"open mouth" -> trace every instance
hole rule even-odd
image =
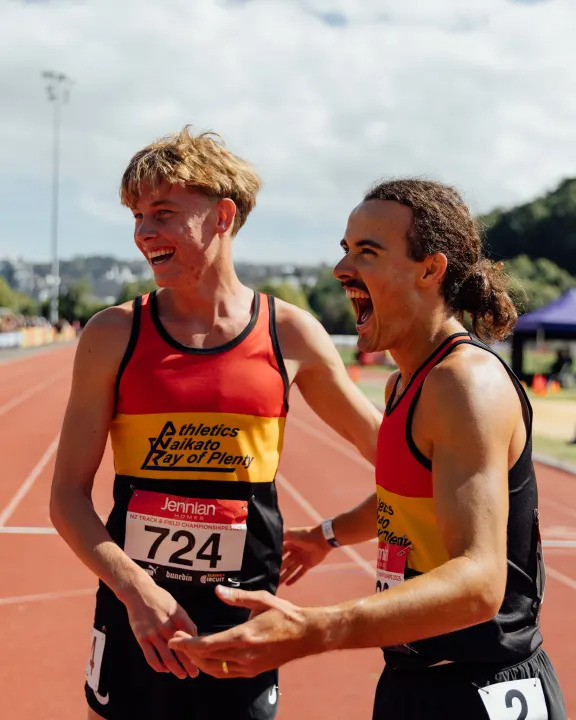
[[[148,257],[151,264],[155,266],[168,262],[176,252],[173,248],[160,248],[155,250],[151,250],[148,254]]]
[[[365,324],[371,316],[373,311],[373,305],[369,293],[365,290],[349,287],[345,287],[346,297],[351,300],[356,316],[356,323],[357,327]]]

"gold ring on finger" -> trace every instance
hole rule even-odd
[[[229,672],[228,665],[226,660],[222,660],[221,663],[222,671],[226,674],[230,673]]]

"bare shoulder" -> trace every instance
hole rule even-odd
[[[450,423],[461,422],[468,418],[473,422],[482,417],[491,416],[495,421],[512,422],[518,418],[522,410],[517,391],[507,371],[499,359],[485,350],[469,345],[461,345],[431,370],[424,384],[422,392],[422,401],[425,406],[434,410],[434,414],[437,419],[446,418]]]
[[[77,352],[77,360],[92,365],[102,365],[101,370],[117,368],[127,348],[132,329],[133,317],[133,311],[132,302],[109,307],[95,314],[86,325],[81,334]]]
[[[320,322],[309,312],[276,298],[275,302],[276,308],[276,323],[279,339],[283,354],[287,357],[305,363],[314,361],[323,358],[324,360],[338,354],[330,337]]]

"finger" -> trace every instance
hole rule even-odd
[[[253,677],[259,673],[249,665],[241,664],[229,659],[226,660],[226,665],[223,665],[223,661],[219,659],[211,659],[204,660],[202,671],[216,678],[222,679],[241,678]]]
[[[179,651],[175,649],[171,649],[176,656],[178,661],[183,667],[189,677],[194,678],[199,675],[199,669],[197,665],[183,652]]]
[[[308,568],[300,563],[299,565],[294,565],[282,570],[279,579],[279,584],[289,583],[292,577],[299,573],[299,577],[306,572]]]
[[[147,662],[155,671],[162,673],[167,673],[169,671],[160,660],[152,644],[146,640],[138,640]]]
[[[169,640],[168,647],[173,650],[177,650],[184,653],[197,665],[202,669],[202,661],[208,657],[213,657],[215,653],[219,652],[226,651],[237,646],[238,642],[235,636],[239,633],[236,627],[217,633],[210,635],[198,637],[192,637],[181,631],[177,631],[172,639]]]
[[[187,673],[178,660],[176,656],[168,646],[165,640],[159,637],[154,644],[155,651],[160,655],[161,660],[171,673],[180,679],[184,679],[186,677]]]
[[[231,605],[245,607],[252,610],[265,610],[276,606],[275,597],[266,591],[248,591],[230,588],[226,586],[216,585],[216,594],[225,603]]]
[[[186,612],[180,612],[173,620],[173,629],[178,630],[185,631],[189,635],[193,637],[198,637],[198,630],[196,624],[194,623]]]
[[[302,566],[297,572],[285,581],[286,586],[291,586],[304,576],[308,572],[309,568],[304,566]]]

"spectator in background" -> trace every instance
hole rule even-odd
[[[570,387],[573,383],[572,373],[573,359],[569,347],[558,349],[556,358],[549,370],[549,380],[552,381],[554,380],[559,382],[562,387]]]

